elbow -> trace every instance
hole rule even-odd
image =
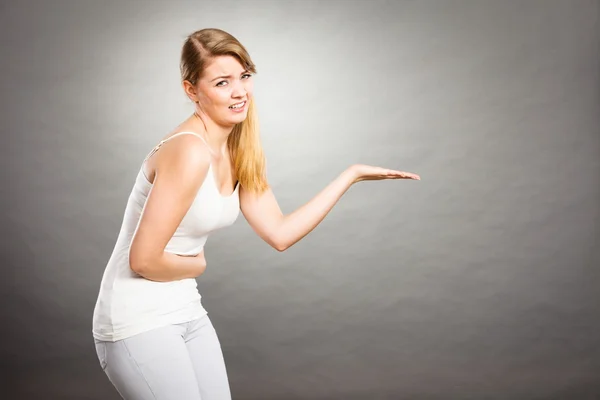
[[[129,258],[129,264],[130,270],[139,275],[144,276],[148,269],[150,263],[147,257],[141,257],[136,255],[136,253],[131,253],[130,251]]]
[[[270,243],[273,248],[279,252],[282,252],[288,249],[289,247],[289,245],[283,241],[281,240],[275,240],[277,239],[273,240]]]
[[[147,263],[145,263],[135,259],[132,259],[130,256],[129,262],[129,266],[131,270],[132,271],[136,273],[136,274],[143,275],[143,273],[146,269]]]
[[[164,250],[159,250],[155,248],[144,245],[134,239],[129,247],[128,256],[128,264],[131,271],[145,278],[148,278],[148,273],[154,275],[154,272],[161,263],[161,259],[164,254]]]
[[[289,247],[282,245],[277,245],[273,246],[278,252],[283,252]]]

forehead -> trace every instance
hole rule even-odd
[[[243,71],[245,69],[235,56],[226,55],[217,56],[211,59],[205,69],[205,75],[210,79],[211,77],[223,75],[235,75]]]

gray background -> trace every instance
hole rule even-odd
[[[120,2],[14,1],[0,5],[0,60],[2,203],[2,327],[0,334],[3,391],[19,399],[115,399],[119,398],[100,368],[91,338],[91,317],[102,273],[117,235],[125,204],[141,161],[154,144],[193,111],[179,84],[179,50],[185,36],[198,28],[217,27],[232,33],[247,47],[258,67],[255,87],[270,181],[284,213],[303,205],[350,164],[360,162],[419,173],[423,181],[360,182],[349,190],[319,227],[285,253],[277,253],[256,236],[241,215],[233,226],[210,237],[206,248],[208,270],[198,281],[203,300],[220,337],[235,399],[600,399],[600,273],[600,54],[599,1],[377,1],[376,2],[222,1]]]

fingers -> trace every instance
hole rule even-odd
[[[392,170],[388,170],[387,176],[394,177],[398,179],[407,179],[420,180],[420,176],[416,174],[402,171]]]

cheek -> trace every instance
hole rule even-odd
[[[245,87],[246,93],[247,91],[248,95],[252,95],[253,92],[254,84],[252,80],[250,80],[250,81],[246,83]]]
[[[230,95],[228,91],[224,89],[219,89],[221,90],[216,90],[211,93],[210,100],[213,106],[217,108],[220,108],[224,106],[227,107],[230,103]]]

